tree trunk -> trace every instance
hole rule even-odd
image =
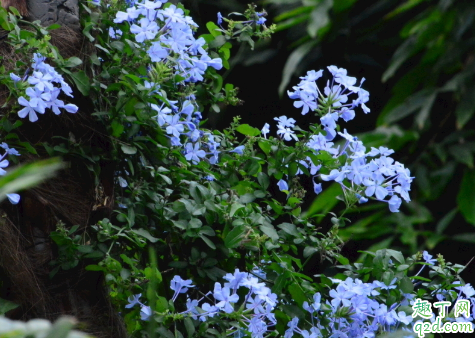
[[[20,307],[7,313],[8,318],[17,319],[45,318],[53,320],[62,315],[74,315],[81,324],[81,329],[98,337],[122,338],[127,335],[120,317],[110,303],[107,291],[104,286],[102,273],[87,271],[83,268],[88,263],[82,262],[75,268],[57,273],[53,278],[48,277],[53,268],[49,263],[58,256],[58,249],[49,236],[60,221],[68,228],[79,224],[79,231],[87,233],[90,225],[105,217],[110,217],[114,198],[113,184],[114,174],[114,163],[105,160],[100,162],[101,172],[98,179],[89,171],[84,160],[73,157],[66,159],[70,164],[68,169],[62,171],[55,177],[37,187],[21,193],[21,203],[15,206],[3,202],[0,223],[0,297],[18,303]],[[110,144],[105,127],[93,118],[90,101],[76,92],[72,101],[80,108],[76,114],[64,113],[58,116],[47,111],[35,124],[24,120],[24,125],[16,130],[22,141],[26,141],[33,145],[42,157],[48,157],[40,143],[47,142],[51,145],[59,142],[52,136],[60,136],[73,140],[105,159],[110,152]],[[29,0],[27,13],[23,0],[0,0],[3,7],[14,6],[30,20],[40,20],[45,27],[57,23],[63,27],[59,30],[53,30],[52,43],[56,45],[64,57],[78,55],[85,41],[80,31],[78,0]],[[23,154],[20,158],[23,162],[36,159]],[[0,52],[8,47],[4,40],[0,40]]]

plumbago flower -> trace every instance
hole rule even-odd
[[[204,38],[195,38],[194,33],[198,25],[180,8],[171,4],[164,4],[168,1],[159,0],[154,2],[150,1],[135,4],[131,3],[126,12],[121,11],[117,12],[114,22],[120,24],[119,27],[130,25],[130,32],[134,34],[135,40],[145,53],[150,62],[157,62],[165,64],[172,70],[175,79],[180,79],[174,84],[184,86],[203,81],[205,72],[209,67],[219,70],[223,67],[221,58],[211,58],[208,54]],[[150,104],[151,109],[156,112],[158,125],[163,129],[170,139],[172,146],[182,148],[186,160],[197,165],[201,160],[206,160],[213,164],[217,162],[220,152],[219,145],[210,134],[202,131],[198,128],[201,119],[201,115],[194,95],[190,95],[181,101],[163,100],[160,105]],[[121,36],[115,33],[125,29],[115,28],[111,37],[121,40]],[[148,69],[155,69],[151,64]]]
[[[4,169],[8,167],[9,163],[9,162],[6,158],[7,154],[8,155],[20,156],[19,152],[15,149],[14,148],[10,148],[5,142],[1,142],[0,147],[4,149],[5,153],[0,157],[0,176],[2,176],[6,174],[8,172]],[[7,194],[7,197],[11,204],[18,204],[20,200],[20,195],[15,193],[9,193],[11,194]]]
[[[284,338],[298,337],[319,338],[344,337],[351,338],[376,337],[380,334],[399,331],[405,337],[411,337],[412,329],[417,320],[413,315],[412,308],[416,300],[414,286],[417,279],[408,277],[401,272],[421,257],[420,253],[405,261],[401,254],[393,250],[381,250],[373,254],[375,260],[368,261],[369,266],[374,266],[374,262],[384,260],[385,272],[382,276],[383,281],[377,279],[365,282],[354,275],[359,273],[361,265],[345,272],[349,276],[343,279],[328,278],[323,285],[301,305],[303,312],[299,312],[299,316],[289,315],[285,330],[282,326],[283,312],[276,318],[276,312],[286,308],[290,309],[289,299],[281,300],[266,284],[267,274],[259,268],[253,269],[252,274],[235,269],[234,273],[228,273],[223,277],[224,283],[215,282],[214,290],[205,294],[199,299],[194,299],[186,293],[193,287],[191,280],[184,280],[178,276],[173,277],[170,288],[175,291],[171,301],[176,302],[178,294],[186,298],[186,309],[178,315],[172,314],[168,315],[175,320],[191,317],[197,325],[204,323],[219,330],[225,327],[227,336],[260,338],[279,331]],[[453,304],[458,300],[468,300],[471,304],[475,304],[475,291],[469,283],[462,286],[459,281],[452,281],[452,290],[443,289],[436,283],[426,284],[427,291],[418,294],[425,294],[434,301],[451,300]],[[150,320],[153,314],[150,308],[139,301],[141,294],[130,296],[127,308],[131,308],[138,304],[141,308],[142,320]],[[462,318],[453,318],[455,309],[449,308],[444,322],[463,321],[469,323],[473,322],[473,313]],[[434,274],[439,274],[450,280],[450,275],[457,272],[434,270]],[[371,269],[366,266],[371,273],[379,274],[378,269]],[[423,261],[428,262],[428,254],[424,252]],[[395,258],[399,261],[395,264],[389,257]],[[311,286],[307,285],[305,289],[310,292]],[[167,314],[158,312],[159,317]],[[281,327],[277,328],[279,320]],[[451,264],[444,264],[445,268]]]
[[[360,107],[366,115],[371,110],[365,105],[369,99],[369,93],[360,87],[365,80],[363,78],[358,87],[356,78],[348,76],[346,70],[329,65],[328,69],[333,76],[332,80],[327,82],[323,90],[319,89],[316,81],[323,76],[323,70],[307,72],[298,85],[293,87],[293,92],[288,92],[289,97],[295,100],[294,107],[302,109],[303,116],[313,110],[320,118],[322,132],[312,135],[305,145],[316,155],[326,153],[332,156],[337,164],[338,168],[332,168],[328,173],[322,172],[317,174],[322,168],[320,163],[315,163],[308,157],[299,163],[306,168],[310,168],[310,172],[314,179],[318,177],[324,181],[334,181],[340,184],[346,196],[352,196],[360,203],[366,203],[370,198],[388,203],[390,211],[398,213],[402,200],[410,201],[409,192],[413,178],[409,170],[389,156],[395,152],[385,147],[373,148],[369,151],[358,138],[348,133],[346,129],[342,132],[338,131],[338,122],[340,118],[347,122],[355,118],[355,108]],[[295,120],[282,115],[277,119],[277,134],[286,141],[298,141],[298,137],[295,133]],[[288,183],[283,179],[278,182],[279,190],[288,190]],[[322,190],[321,184],[314,181],[314,190],[318,195]],[[338,134],[344,141],[343,147],[334,145]],[[269,130],[268,125],[261,130],[265,138]],[[300,169],[296,175],[303,174]]]
[[[38,119],[37,113],[44,114],[46,109],[50,109],[57,115],[61,114],[61,108],[70,113],[77,113],[78,107],[73,104],[66,104],[57,98],[62,93],[73,98],[71,87],[65,82],[63,77],[51,66],[44,62],[46,58],[39,53],[35,53],[32,62],[32,74],[26,77],[26,83],[32,86],[26,89],[25,93],[29,100],[22,96],[18,98],[18,103],[25,107],[18,112],[18,116],[21,118],[29,117],[29,122],[36,122]],[[11,77],[18,82],[20,78],[11,72]]]

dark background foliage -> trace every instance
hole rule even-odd
[[[330,65],[346,68],[350,76],[367,78],[363,87],[370,92],[370,114],[357,113],[357,118],[344,126],[351,133],[356,133],[370,146],[387,146],[396,150],[394,158],[408,166],[416,177],[411,195],[412,202],[403,206],[399,214],[390,214],[384,206],[367,205],[350,214],[352,224],[342,231],[346,243],[345,252],[348,257],[357,258],[359,250],[392,247],[409,253],[427,248],[432,254],[441,253],[447,260],[465,264],[474,256],[475,226],[475,173],[473,168],[475,93],[474,75],[475,9],[469,2],[445,0],[412,0],[404,2],[394,0],[372,1],[335,0],[293,1],[268,0],[257,4],[268,12],[267,23],[278,23],[278,30],[272,39],[257,44],[253,53],[242,53],[249,46],[242,46],[226,79],[240,88],[239,96],[246,104],[242,106],[223,108],[220,114],[209,113],[209,124],[221,128],[227,126],[234,116],[240,115],[243,122],[261,128],[266,122],[272,125],[273,117],[284,115],[295,117],[301,126],[316,117],[309,115],[302,117],[285,93],[310,69],[318,70]],[[194,18],[201,27],[209,20],[216,21],[216,13],[243,12],[248,1],[204,1],[188,1]],[[469,266],[462,276],[467,280],[473,268]],[[319,211],[339,210],[336,205]],[[322,226],[330,221],[327,217],[322,220]]]

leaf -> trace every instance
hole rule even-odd
[[[309,208],[306,212],[303,217],[310,217],[318,213],[325,214],[331,210],[337,203],[339,201],[335,198],[341,193],[341,186],[337,183],[333,183],[331,186],[323,190],[323,191],[313,202]]]
[[[192,338],[195,332],[195,329],[192,321],[190,317],[185,317],[184,320],[185,329],[186,329],[188,337]]]
[[[297,230],[296,226],[294,224],[288,223],[283,223],[277,226],[285,232],[295,237],[298,237],[300,234]]]
[[[274,283],[274,285],[272,288],[272,292],[278,295],[278,297],[281,293],[283,288],[287,283],[289,279],[289,272],[287,271],[282,272],[277,278]]]
[[[414,286],[411,280],[411,279],[406,276],[401,279],[399,286],[400,287],[402,292],[408,294],[413,292],[414,288]]]
[[[282,80],[279,86],[278,92],[281,97],[287,87],[293,74],[294,75],[298,65],[300,64],[302,60],[318,42],[318,40],[312,40],[303,44],[294,50],[290,55],[287,60],[283,70],[282,76]]]
[[[263,172],[259,172],[257,176],[257,180],[264,190],[268,190],[267,189],[269,185],[269,178],[267,174]]]
[[[279,237],[274,227],[270,224],[263,224],[265,225],[260,225],[259,227],[261,231],[274,241],[276,241],[280,238]]]
[[[123,124],[116,120],[113,120],[111,124],[112,130],[112,136],[115,137],[119,137],[122,133],[124,131],[124,127]]]
[[[65,67],[72,68],[82,64],[83,63],[81,59],[77,57],[71,57],[65,61],[64,65]]]
[[[0,298],[0,315],[4,315],[9,311],[14,309],[18,307],[19,305],[13,302]]]
[[[88,76],[83,72],[85,71],[81,71],[74,73],[70,74],[70,75],[79,91],[85,96],[88,96],[89,94],[90,89],[90,85]]]
[[[317,252],[318,252],[318,249],[314,247],[308,246],[306,246],[303,251],[303,257],[306,258],[312,255]]]
[[[151,242],[154,243],[158,241],[158,239],[154,237],[146,230],[141,228],[141,229],[134,230],[136,229],[130,230],[133,232],[147,239]]]
[[[235,130],[242,134],[248,136],[256,136],[260,135],[261,131],[259,129],[249,126],[251,125],[245,124],[240,124]]]
[[[208,238],[203,234],[200,234],[200,236],[202,239],[211,249],[216,250],[216,247],[214,243]]]
[[[457,129],[462,129],[466,124],[473,116],[475,112],[475,85],[466,91],[462,96],[458,105],[455,111],[456,119],[456,123]]]
[[[458,144],[450,147],[449,149],[449,153],[459,162],[466,165],[471,169],[474,167],[473,146],[475,145],[472,143],[467,143],[463,144]]]
[[[254,201],[256,197],[255,196],[253,193],[247,193],[241,196],[240,195],[239,201],[244,204],[250,203]]]
[[[241,239],[245,236],[246,232],[246,227],[242,225],[243,226],[238,226],[228,233],[224,240],[225,246],[228,248],[234,248],[238,246],[241,242]]]
[[[11,170],[4,176],[0,177],[0,202],[5,199],[7,194],[16,193],[21,190],[29,188],[38,184],[42,181],[55,175],[56,171],[65,167],[65,164],[61,162],[58,158],[51,158],[49,159],[35,162],[17,167]]]
[[[313,40],[315,39],[319,30],[329,24],[330,20],[328,12],[332,7],[332,0],[323,0],[316,5],[310,14],[309,23],[307,27],[307,32]]]
[[[244,208],[244,205],[239,203],[234,203],[231,205],[230,214],[229,212],[229,217],[233,217],[237,210],[242,209],[240,208]]]
[[[208,22],[206,25],[207,28],[211,35],[214,35],[212,36],[217,37],[219,35],[221,35],[220,29],[216,24],[212,22]]]
[[[430,101],[430,96],[433,95],[433,90],[426,88],[412,95],[405,99],[403,103],[397,106],[391,110],[383,114],[378,117],[378,125],[388,125],[398,121],[408,116],[418,110],[424,107],[428,100]]]
[[[137,148],[132,146],[126,145],[121,145],[121,147],[122,151],[126,154],[132,155],[136,153],[137,152]]]
[[[416,123],[419,128],[419,129],[423,129],[424,127],[428,122],[428,120],[429,114],[437,96],[438,91],[434,91],[433,93],[428,96],[426,100],[421,109],[417,115],[415,119]]]
[[[435,232],[438,234],[442,234],[449,224],[450,224],[457,213],[457,209],[455,208],[449,212],[437,223]]]
[[[387,68],[382,77],[382,82],[385,82],[394,75],[401,65],[410,57],[417,52],[416,47],[415,49],[416,43],[415,39],[410,38],[403,42],[396,51],[393,56],[389,67]]]
[[[299,306],[302,306],[304,301],[308,301],[301,287],[298,283],[292,283],[288,288],[289,292],[291,295],[294,301],[298,303]]]
[[[404,257],[402,253],[398,251],[390,249],[387,249],[386,252],[388,254],[392,257],[396,259],[399,263],[404,264],[405,262],[405,261]]]

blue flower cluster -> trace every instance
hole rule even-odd
[[[246,327],[236,327],[234,332],[240,334],[244,330],[250,333],[251,337],[261,338],[277,323],[273,311],[278,302],[276,294],[272,293],[270,289],[256,277],[254,275],[263,276],[263,271],[257,271],[258,274],[253,273],[241,272],[237,268],[233,274],[229,273],[223,277],[227,282],[221,284],[216,281],[213,292],[207,294],[199,300],[192,300],[188,298],[186,304],[187,310],[182,313],[188,314],[193,318],[202,321],[206,321],[210,318],[217,316],[221,313],[229,314],[237,310],[243,313],[242,319]],[[171,301],[175,301],[178,295],[187,292],[189,288],[194,287],[191,280],[183,280],[180,276],[175,276],[171,282],[171,289],[175,292]],[[137,301],[141,294],[129,297],[129,304],[125,307],[129,308],[139,303],[142,307],[141,313],[150,313],[150,308]],[[249,290],[241,300],[238,291],[241,287]],[[211,302],[202,302],[205,297],[209,299],[211,296],[215,299]],[[150,318],[143,315],[142,320],[147,320]]]
[[[183,10],[174,5],[161,6],[168,1],[161,0],[138,2],[134,2],[126,11],[117,12],[114,22],[119,24],[128,23],[137,43],[139,43],[146,52],[151,62],[157,62],[164,63],[172,69],[176,78],[182,78],[177,82],[182,84],[199,82],[204,80],[203,76],[208,66],[218,70],[222,68],[222,61],[219,57],[212,59],[205,48],[206,41],[202,38],[195,39],[194,30],[198,27],[191,17],[185,15]],[[194,95],[190,95],[181,102],[169,100],[159,105],[151,103],[151,109],[157,113],[157,122],[169,136],[172,146],[182,147],[186,159],[195,165],[204,159],[213,164],[217,163],[219,154],[219,143],[212,134],[199,130],[198,126],[202,117],[195,99]],[[112,29],[108,32],[111,38],[120,38],[123,33],[121,29]],[[159,84],[146,81],[147,88],[151,88],[155,93],[160,88]]]
[[[294,317],[288,324],[283,338],[290,338],[297,334],[305,338],[342,337],[349,338],[372,338],[383,332],[405,331],[412,333],[412,327],[416,320],[413,315],[400,310],[401,307],[409,308],[415,303],[415,294],[400,293],[402,300],[389,306],[386,301],[387,297],[398,289],[397,278],[393,278],[388,284],[380,281],[364,282],[357,278],[348,277],[344,280],[329,278],[336,287],[330,288],[326,297],[319,292],[314,294],[310,303],[305,301],[302,306],[310,318],[301,324],[305,329],[299,327],[299,318]],[[187,298],[185,311],[180,314],[189,314],[193,319],[205,321],[223,314],[239,313],[241,326],[236,325],[232,329],[235,337],[246,337],[260,338],[272,331],[277,323],[274,312],[279,301],[277,297],[261,280],[266,278],[266,273],[256,267],[251,273],[241,272],[237,268],[234,273],[228,273],[223,278],[227,281],[221,284],[216,281],[213,292],[209,292],[199,300]],[[461,286],[459,281],[452,283],[459,292],[437,289],[430,293],[439,301],[456,298],[455,302],[461,299],[468,299],[472,305],[471,317],[446,318],[447,321],[472,322],[475,315],[475,290],[469,283]],[[184,280],[179,276],[173,276],[170,287],[174,292],[172,299],[173,303],[180,294],[186,294],[190,288],[195,288],[191,280]],[[141,320],[150,320],[152,313],[151,308],[139,302],[140,294],[129,297],[126,308],[130,308],[137,304],[141,306]],[[424,251],[422,257],[427,266],[434,266],[437,260]],[[435,321],[436,315],[432,314],[431,322]],[[239,291],[243,287],[247,292]],[[447,297],[450,292],[452,297]]]
[[[395,279],[388,285],[379,281],[375,281],[371,283],[365,283],[360,280],[348,277],[345,281],[334,279],[331,280],[339,285],[329,292],[330,299],[322,303],[320,293],[316,293],[313,297],[313,303],[304,302],[303,307],[310,314],[312,319],[310,328],[303,330],[298,327],[299,320],[296,316],[288,323],[288,327],[283,338],[293,337],[295,332],[306,338],[313,338],[324,337],[321,332],[325,330],[332,333],[331,337],[375,337],[378,331],[389,332],[401,329],[411,331],[407,325],[413,321],[412,315],[408,315],[402,311],[397,311],[397,307],[408,304],[414,295],[406,293],[404,301],[399,304],[395,304],[388,308],[386,304],[381,303],[375,298],[384,290],[396,289]],[[321,324],[324,319],[325,325]]]
[[[14,148],[10,148],[5,142],[0,143],[0,147],[4,149],[5,153],[0,157],[0,176],[6,175],[6,171],[3,169],[8,167],[9,163],[9,161],[4,158],[8,155],[20,156],[19,152],[15,149]],[[16,204],[18,203],[20,199],[20,195],[15,193],[9,193],[11,194],[7,194],[7,197],[12,204]]]
[[[61,75],[51,66],[45,63],[45,57],[38,53],[35,53],[32,62],[32,74],[28,76],[28,70],[23,79],[13,73],[9,75],[14,82],[25,81],[31,86],[26,89],[26,95],[30,98],[27,100],[22,96],[18,99],[18,103],[25,107],[18,112],[19,118],[24,118],[28,115],[31,122],[36,122],[38,119],[37,113],[44,114],[46,109],[51,109],[57,116],[61,113],[60,109],[63,109],[70,113],[77,113],[78,107],[73,104],[66,104],[57,98],[61,92],[73,98],[71,87],[66,83]]]
[[[162,5],[168,1],[164,0],[148,1],[136,4],[129,8],[124,12],[120,11],[116,14],[115,23],[130,22],[130,30],[135,36],[136,42],[141,43],[145,42],[148,48],[147,53],[152,62],[158,62],[171,61],[176,75],[183,77],[185,82],[198,82],[203,80],[204,73],[208,67],[212,67],[218,70],[222,68],[222,60],[218,58],[211,59],[204,47],[206,41],[201,37],[195,40],[194,33],[194,29],[198,27],[191,17],[185,15],[182,9],[172,5],[162,9]],[[114,31],[110,36],[115,38],[118,32]]]
[[[364,80],[360,81],[360,86],[356,86],[356,78],[347,76],[347,70],[330,65],[328,69],[334,77],[328,82],[322,93],[315,82],[322,76],[323,71],[309,71],[299,84],[293,87],[294,92],[288,92],[290,98],[295,99],[294,106],[302,109],[302,114],[306,114],[310,111],[314,111],[321,116],[320,121],[324,133],[313,135],[306,145],[317,154],[324,150],[336,158],[344,158],[344,162],[338,169],[334,169],[328,174],[319,174],[320,178],[324,181],[334,181],[340,184],[345,193],[353,193],[358,199],[359,203],[364,203],[370,198],[386,202],[392,212],[398,212],[403,199],[410,202],[409,192],[412,179],[409,170],[389,156],[395,151],[385,147],[373,148],[369,152],[360,140],[346,132],[337,132],[337,122],[340,117],[346,121],[352,120],[355,115],[354,109],[359,106],[366,114],[371,111],[365,104],[369,99],[369,93],[360,87]],[[293,130],[295,123],[294,119],[283,116],[275,119],[279,122],[277,134],[286,141],[299,140]],[[300,164],[309,169],[314,178],[321,167],[313,164],[312,159],[308,158]],[[345,143],[341,149],[332,142],[337,134],[345,139]],[[278,183],[280,190],[288,190],[287,182],[281,179]],[[314,183],[314,190],[318,195],[322,190],[321,183]],[[269,130],[269,125],[265,124],[262,133],[265,138]],[[358,95],[350,104],[348,98],[351,94]],[[344,178],[351,182],[351,188],[344,184]]]

